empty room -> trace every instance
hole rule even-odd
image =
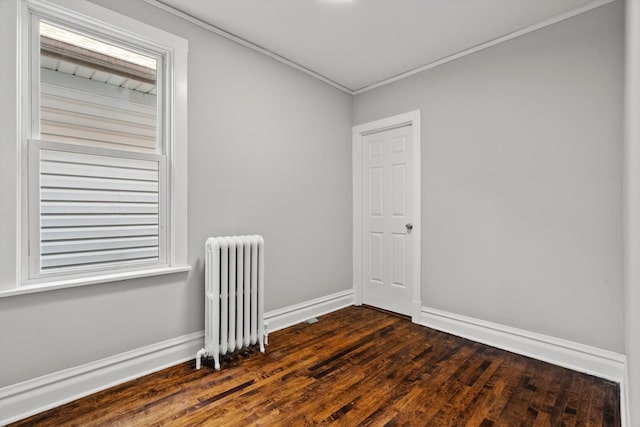
[[[0,425],[33,426],[259,425],[428,426],[640,426],[640,0],[0,0],[0,145]]]

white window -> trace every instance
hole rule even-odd
[[[21,285],[26,286],[73,281],[131,277],[186,269],[186,115],[186,41],[87,2],[74,3],[74,11],[41,1],[23,0],[22,68],[25,80],[22,85],[21,192]]]

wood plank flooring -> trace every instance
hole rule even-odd
[[[615,383],[500,350],[413,324],[404,318],[365,307],[350,307],[322,317],[319,322],[312,324],[303,323],[271,334],[267,353],[247,352],[223,363],[221,372],[206,367],[196,372],[193,362],[181,364],[78,400],[19,422],[14,426],[158,426],[165,425],[260,426],[307,425],[377,426],[620,426],[619,389]]]

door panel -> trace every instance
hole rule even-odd
[[[382,217],[383,213],[384,190],[384,171],[383,167],[373,167],[369,169],[370,195],[370,208],[369,212],[371,217]]]
[[[406,197],[407,177],[405,164],[394,164],[392,167],[392,188],[393,206],[392,215],[395,217],[401,216],[402,218],[407,216],[406,204],[407,206]]]
[[[396,286],[406,287],[406,280],[407,276],[406,265],[407,259],[406,255],[408,242],[404,233],[399,234],[395,232],[392,236],[392,284]]]
[[[383,271],[384,265],[384,237],[383,233],[375,232],[371,232],[370,235],[370,273],[369,277],[371,282],[375,282],[381,285],[384,281],[383,277],[384,275]]]

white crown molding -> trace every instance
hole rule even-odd
[[[265,313],[265,322],[268,326],[268,332],[270,333],[337,310],[350,306],[354,304],[354,293],[352,289],[321,297],[301,303]]]
[[[221,29],[166,4],[159,0],[143,0],[147,3],[197,25],[210,31],[294,68],[322,81],[350,95],[357,95],[411,76],[458,59],[496,45],[538,30],[600,7],[613,2],[617,0],[597,0],[569,10],[539,22],[461,51],[416,68],[355,90],[350,89],[314,71],[292,61],[256,44]]]
[[[96,361],[56,372],[0,388],[0,425],[5,425],[77,399],[142,376],[193,359],[193,355],[203,344],[204,331],[199,331],[119,354]]]
[[[491,47],[508,41],[538,30],[584,13],[613,2],[617,0],[594,0],[594,1],[559,14],[534,24],[504,35],[453,54],[411,70],[353,91],[353,95],[360,94],[371,90],[397,81],[461,58]]]
[[[332,80],[314,71],[294,62],[263,47],[221,29],[202,20],[173,7],[165,4],[158,0],[143,0],[147,3],[203,28],[216,34],[269,57],[315,78],[325,83],[350,95],[354,94],[352,90],[343,86]]]
[[[428,307],[422,307],[422,325],[478,342],[581,372],[607,379],[620,383],[624,381],[626,359],[625,355],[563,339],[511,327]]]

